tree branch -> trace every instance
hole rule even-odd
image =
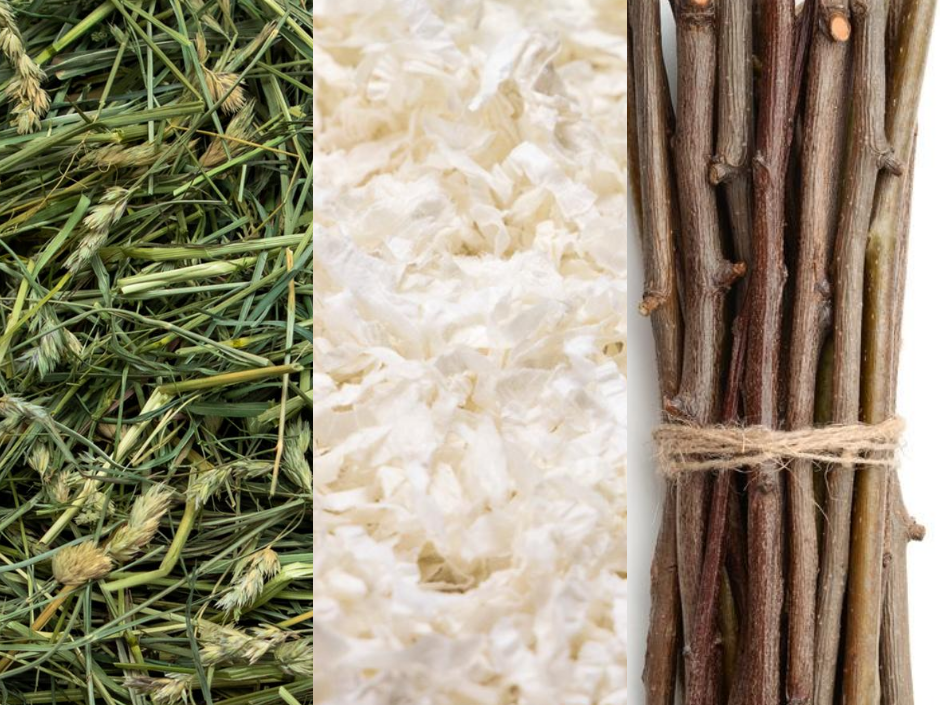
[[[704,425],[716,421],[720,365],[725,325],[724,304],[728,288],[741,271],[723,258],[715,191],[708,180],[714,122],[716,54],[715,6],[713,0],[682,0],[677,7],[678,33],[678,98],[676,148],[676,166],[680,192],[681,239],[685,269],[685,337],[681,382],[678,394],[667,402],[667,410]],[[684,633],[689,640],[694,630],[697,598],[703,556],[709,479],[699,474],[692,474],[677,481],[677,544]],[[690,660],[697,657],[687,649]]]
[[[787,414],[787,427],[795,430],[813,425],[817,374],[822,345],[831,323],[831,289],[828,272],[837,224],[840,174],[843,160],[849,44],[840,38],[849,36],[848,15],[844,3],[822,2],[810,50],[805,99],[803,134],[800,240],[798,250],[791,332]],[[813,693],[816,591],[818,559],[813,472],[813,464],[808,461],[794,461],[789,472],[790,545],[788,619],[787,695],[791,704],[809,703]]]
[[[661,395],[666,399],[677,393],[681,366],[682,326],[675,257],[676,206],[668,143],[672,111],[663,61],[658,2],[636,2],[627,7],[632,39],[632,64],[634,71],[633,113],[637,124],[637,161],[642,177],[635,177],[641,188],[643,211],[640,231],[644,254],[646,279],[641,313],[651,316]],[[676,489],[672,482],[666,484],[662,523],[651,566],[651,608],[643,680],[649,705],[672,705],[675,689],[681,614],[676,553]]]
[[[858,422],[862,342],[863,287],[865,249],[877,178],[881,168],[891,163],[884,128],[885,98],[885,53],[886,7],[882,0],[853,0],[851,7],[854,34],[853,61],[852,133],[847,164],[846,193],[841,213],[834,254],[834,350],[832,422],[837,424]],[[828,520],[822,554],[817,626],[815,704],[831,705],[834,693],[843,602],[848,564],[854,469],[850,466],[835,466],[829,472],[829,495],[826,514]]]
[[[866,289],[862,386],[862,417],[866,423],[877,423],[893,415],[900,331],[898,321],[902,316],[903,290],[901,248],[907,237],[906,211],[909,216],[916,120],[936,2],[908,2],[889,51],[892,76],[885,128],[897,158],[907,164],[907,173],[900,178],[884,173],[879,183],[866,251]],[[889,475],[869,467],[861,467],[856,476],[848,597],[848,619],[846,628],[845,692],[850,701],[870,705],[878,702],[880,617],[882,612],[882,570]]]
[[[753,140],[752,101],[753,62],[752,57],[752,0],[724,0],[718,10],[719,23],[718,36],[718,127],[715,156],[710,169],[710,179],[713,184],[723,184],[736,256],[746,263],[750,261],[751,207],[751,189],[749,163],[751,144]]]
[[[793,50],[796,37],[793,4],[788,0],[774,0],[764,3],[762,18],[762,82],[753,169],[754,195],[753,265],[748,287],[748,312],[747,357],[744,376],[744,406],[746,423],[777,427],[779,354],[782,331],[783,294],[786,275],[783,250],[785,219],[785,189],[792,124],[790,112]],[[751,577],[745,632],[745,659],[734,687],[743,689],[743,701],[751,705],[778,705],[780,694],[780,627],[783,597],[782,547],[782,495],[779,475],[774,466],[751,468],[748,490],[748,564]]]

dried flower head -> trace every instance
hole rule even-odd
[[[239,83],[237,74],[228,72],[216,72],[204,67],[206,84],[211,98],[215,103],[222,101],[221,108],[225,113],[232,114],[242,109],[246,103],[246,96],[243,88]]]
[[[44,443],[40,441],[34,444],[27,459],[28,464],[40,477],[43,482],[47,481],[50,475],[51,459],[51,453],[48,446]]]
[[[70,341],[55,314],[44,306],[38,314],[31,319],[29,327],[30,333],[38,337],[36,344],[16,360],[18,364],[26,373],[35,372],[42,378],[54,370],[65,355],[70,349]]]
[[[288,674],[300,677],[309,677],[313,675],[313,645],[312,640],[302,640],[288,641],[275,648],[274,657],[281,669]]]
[[[312,492],[312,473],[309,454],[311,445],[312,435],[310,426],[304,419],[298,419],[288,428],[285,440],[285,448],[283,460],[283,467],[286,475],[298,486],[308,493]]]
[[[132,192],[122,187],[110,187],[99,202],[83,220],[84,235],[78,246],[66,262],[68,269],[73,272],[80,270],[98,251],[106,240],[111,228],[123,215]]]
[[[246,661],[253,664],[266,654],[289,638],[290,633],[271,626],[253,628],[249,633],[230,627],[211,624],[203,627],[200,636],[200,659],[204,665],[212,665],[229,661]]]
[[[231,120],[225,130],[224,135],[214,137],[199,161],[203,167],[210,168],[226,161],[229,157],[226,153],[225,146],[228,146],[228,154],[234,157],[246,150],[248,146],[245,142],[250,142],[255,135],[254,122],[254,101],[247,101],[244,106]]]
[[[187,498],[195,501],[198,507],[204,506],[208,500],[232,480],[244,477],[255,477],[269,473],[273,467],[270,463],[255,461],[241,461],[222,466],[214,467],[209,470],[195,474],[191,477],[187,493]]]
[[[52,561],[52,568],[55,579],[62,585],[77,586],[105,577],[111,570],[113,561],[92,541],[86,541],[79,544],[63,548],[54,555]]]
[[[262,593],[266,580],[277,574],[280,569],[279,557],[275,551],[269,548],[265,548],[251,557],[247,567],[239,576],[230,589],[216,604],[221,610],[232,611],[238,610],[252,603]]]
[[[124,681],[125,686],[143,693],[149,694],[156,705],[171,705],[182,700],[189,701],[189,692],[197,682],[195,676],[190,674],[170,673],[162,677],[140,676],[127,676]]]
[[[142,495],[136,499],[129,515],[127,522],[115,531],[105,549],[108,555],[119,563],[127,562],[140,552],[153,538],[165,513],[169,507],[173,497],[173,491],[165,485],[153,485]]]
[[[49,94],[40,86],[47,76],[27,53],[12,8],[7,0],[0,0],[0,49],[12,67],[14,74],[6,89],[6,97],[15,104],[12,113],[18,134],[26,134],[39,129],[42,116],[48,111],[50,104]]]
[[[7,430],[28,422],[37,421],[48,425],[51,421],[49,414],[42,406],[27,401],[15,396],[7,395],[0,398],[0,417],[4,418],[0,426],[0,430]]]
[[[136,168],[148,166],[154,164],[164,150],[157,144],[148,142],[130,147],[118,144],[112,144],[90,151],[81,158],[80,164],[85,167],[92,167],[104,171],[111,169],[126,168]]]
[[[96,489],[90,492],[86,497],[82,505],[81,511],[75,518],[76,524],[85,526],[98,523],[102,516],[106,517],[114,513],[114,505],[113,501],[109,500],[106,494]]]

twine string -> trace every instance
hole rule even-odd
[[[801,459],[825,463],[890,467],[896,467],[895,453],[900,443],[904,427],[904,421],[896,416],[879,423],[836,425],[791,431],[770,429],[762,426],[702,426],[674,423],[660,425],[652,434],[658,449],[659,472],[667,478],[674,478],[684,473],[742,469],[774,462],[782,470],[789,460]]]

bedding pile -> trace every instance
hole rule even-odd
[[[441,703],[625,704],[626,570],[624,463],[626,449],[625,316],[626,306],[626,16],[617,3],[390,0],[314,1],[313,458],[314,510],[314,701],[366,705]]]

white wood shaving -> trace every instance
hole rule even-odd
[[[342,705],[611,705],[626,704],[626,507],[623,472],[626,453],[625,315],[626,299],[626,8],[620,1],[314,0],[315,145],[313,464],[315,496],[314,701]]]

